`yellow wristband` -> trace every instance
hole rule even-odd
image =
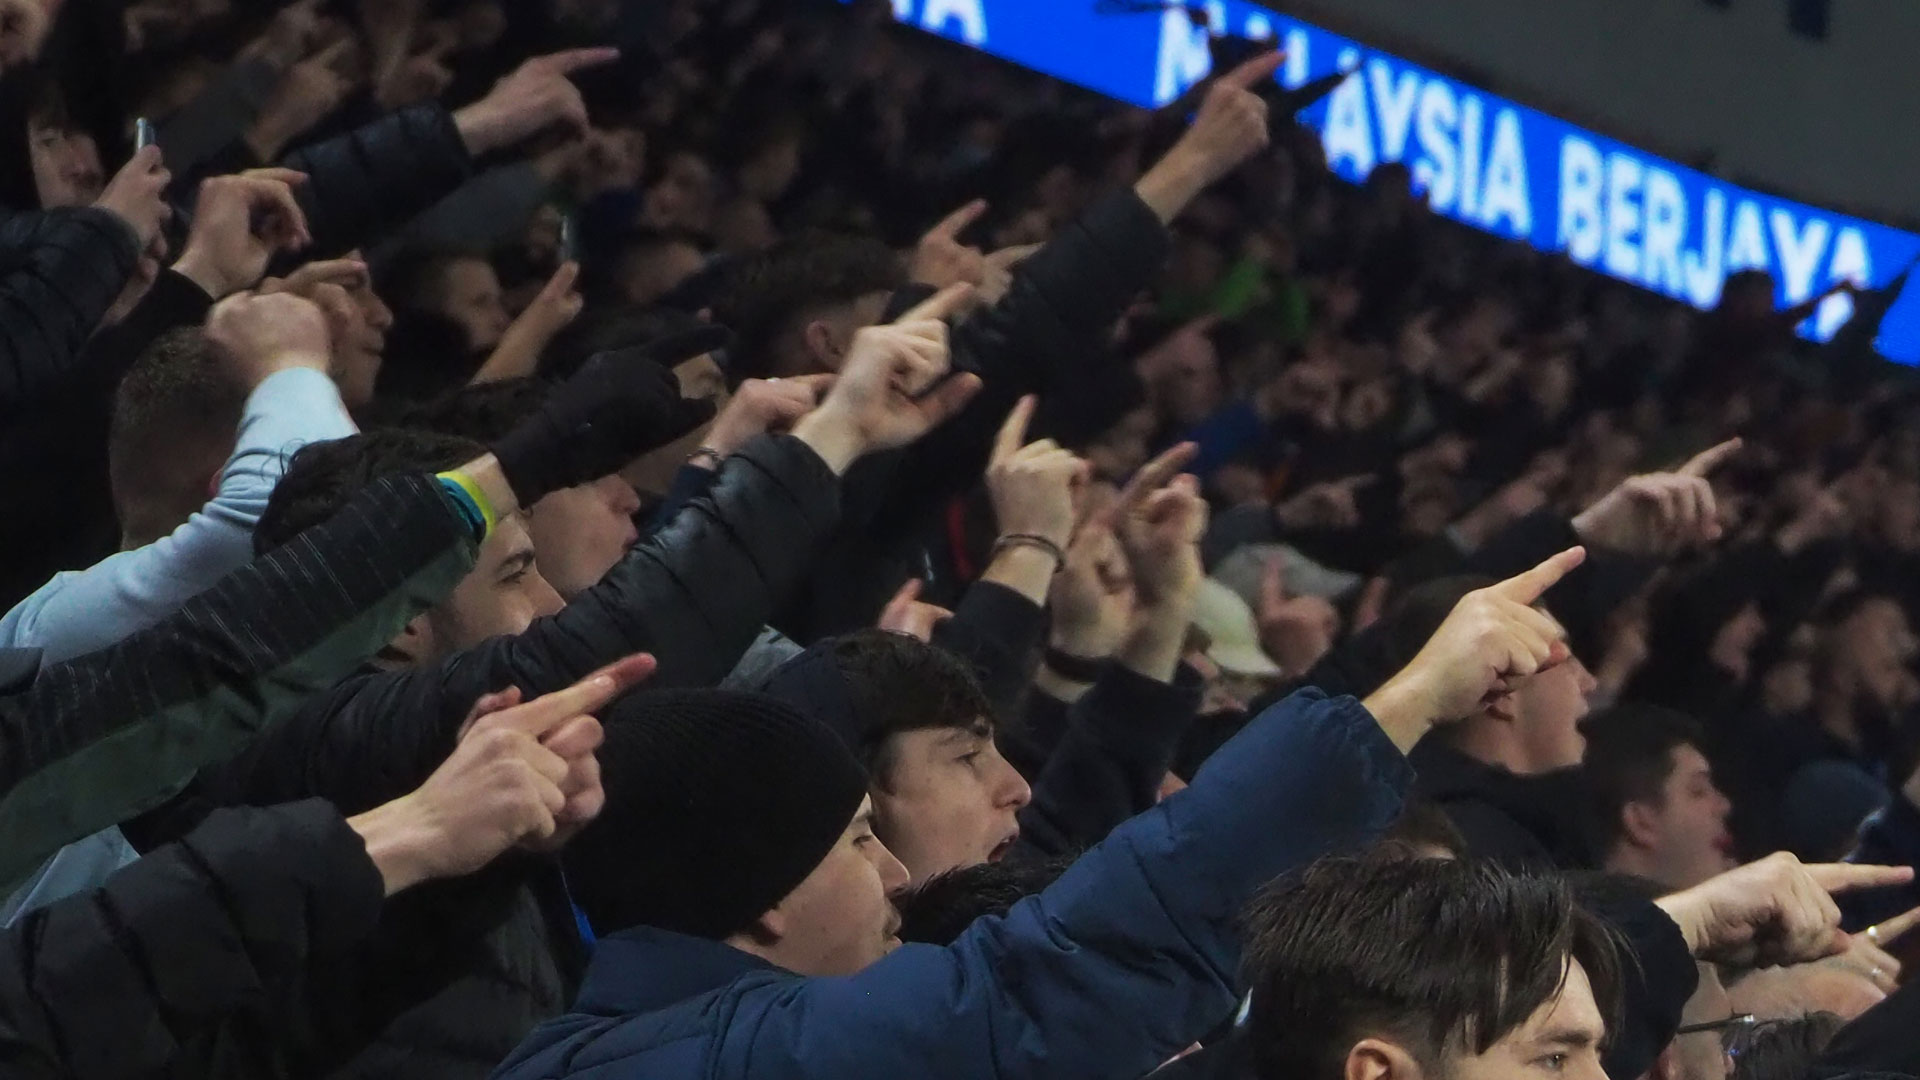
[[[477,483],[468,475],[458,470],[437,474],[437,478],[452,484],[465,494],[482,518],[486,535],[490,535],[497,525],[499,518],[497,512]]]

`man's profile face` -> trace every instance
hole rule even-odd
[[[1605,1025],[1586,973],[1577,960],[1569,959],[1565,982],[1559,995],[1543,1003],[1527,1020],[1480,1055],[1453,1054],[1447,1059],[1444,1080],[1607,1080],[1600,1056]]]
[[[1016,813],[1032,799],[1029,785],[995,748],[991,726],[984,719],[969,727],[943,727],[901,732],[888,737],[871,790],[876,810],[876,829],[907,869],[915,886],[939,873],[992,861],[1004,856],[1020,833]]]
[[[425,620],[431,632],[425,655],[415,655],[416,663],[433,660],[477,645],[493,637],[523,633],[537,617],[558,613],[564,602],[541,574],[534,558],[534,548],[523,515],[516,514],[502,519],[480,548],[475,568],[458,584],[448,599],[430,611]]]
[[[1714,782],[1710,765],[1702,753],[1692,745],[1682,744],[1669,752],[1672,769],[1662,789],[1660,803],[1651,809],[1651,819],[1657,834],[1655,858],[1665,868],[1660,876],[1661,884],[1677,889],[1689,888],[1738,865],[1732,855],[1733,841],[1726,824],[1732,805]]]
[[[1585,740],[1578,727],[1590,710],[1589,697],[1597,687],[1594,678],[1576,656],[1513,683],[1512,707],[1529,772],[1539,773],[1578,765],[1584,756]]]
[[[900,917],[892,900],[906,885],[906,871],[873,831],[873,805],[870,799],[864,802],[834,847],[814,870],[766,918],[780,930],[778,962],[789,970],[805,976],[844,976],[859,972],[899,946]]]

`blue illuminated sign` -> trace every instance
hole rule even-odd
[[[1714,305],[1728,273],[1755,266],[1774,274],[1780,306],[1796,304],[1842,279],[1883,285],[1920,256],[1920,235],[1741,188],[1483,91],[1336,34],[1241,0],[1209,0],[1211,24],[1247,38],[1278,38],[1287,55],[1278,79],[1290,89],[1334,70],[1359,69],[1331,95],[1299,116],[1323,140],[1329,165],[1341,177],[1357,183],[1381,163],[1405,162],[1437,213],[1479,229],[1566,255],[1584,267],[1706,309]],[[1206,36],[1181,9],[1143,14],[1102,14],[1094,0],[891,0],[898,20],[1137,106],[1151,107],[1168,102],[1211,70]],[[1910,289],[1895,302],[1883,325],[1879,348],[1890,360],[1920,364],[1920,298]],[[1849,298],[1830,298],[1801,329],[1806,337],[1826,341],[1852,312]]]

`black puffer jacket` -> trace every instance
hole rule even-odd
[[[380,919],[384,885],[359,836],[323,800],[273,808],[222,811],[186,837],[115,874],[102,888],[32,913],[0,937],[0,1073],[19,1080],[42,1077],[76,1080],[213,1074],[203,1051],[219,1032],[239,1031],[270,1017],[285,987],[299,983],[311,965],[365,940]],[[262,1075],[243,1057],[222,1060],[217,1071],[236,1076]]]
[[[379,238],[426,210],[464,183],[473,168],[467,148],[448,111],[435,103],[406,108],[339,136],[297,151],[283,161],[284,166],[307,173],[310,180],[296,190],[315,242],[300,258],[331,258]]]
[[[1010,291],[998,304],[963,321],[952,334],[954,367],[981,375],[985,388],[962,413],[910,448],[861,461],[847,476],[845,521],[801,599],[783,611],[775,626],[803,643],[870,625],[899,584],[925,570],[925,536],[948,501],[979,483],[995,435],[1015,402],[1026,393],[1039,394],[1051,410],[1073,407],[1072,387],[1105,376],[1107,333],[1139,292],[1153,283],[1169,245],[1168,233],[1153,212],[1129,189],[1100,199],[1016,271]],[[1081,426],[1094,430],[1106,426],[1097,417]]]
[[[129,225],[107,210],[84,208],[15,214],[0,225],[0,418],[40,403],[71,380],[83,346],[128,282],[139,254],[137,238]]]
[[[424,670],[362,675],[312,699],[300,716],[265,734],[231,763],[204,771],[185,797],[123,830],[140,851],[179,835],[214,805],[266,805],[321,795],[352,815],[414,790],[448,754],[472,703],[482,694],[517,685],[528,699],[563,688],[610,662],[640,650],[654,653],[660,666],[649,687],[717,685],[757,637],[774,604],[791,596],[839,518],[838,479],[806,444],[782,435],[758,439],[728,462],[711,491],[630,553],[601,583],[519,636],[495,639]],[[571,996],[579,974],[570,911],[551,863],[505,863],[489,873],[404,894],[389,904],[380,938],[339,968],[322,973],[263,1041],[275,1048],[277,1065],[255,1075],[483,1078],[536,1023],[557,1014]]]

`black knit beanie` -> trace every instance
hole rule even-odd
[[[769,696],[721,691],[663,691],[630,695],[603,714],[607,739],[598,753],[607,800],[600,817],[565,848],[563,862],[571,895],[598,934],[646,925],[714,940],[739,932],[780,902],[816,868],[844,834],[867,792],[864,774],[840,738],[817,722]]]

